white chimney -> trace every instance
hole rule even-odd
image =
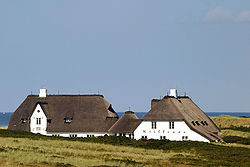
[[[173,97],[177,98],[177,89],[170,89],[170,93],[169,96],[173,96]]]
[[[44,88],[39,90],[41,91],[40,92],[39,97],[41,98],[45,98],[47,94],[47,90]]]

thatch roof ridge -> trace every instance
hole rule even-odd
[[[96,96],[103,97],[104,99],[104,95],[98,94],[47,94],[46,97],[41,97],[44,98],[45,98],[49,96]],[[31,94],[33,95],[29,95],[26,97],[36,97],[40,98],[39,95]]]

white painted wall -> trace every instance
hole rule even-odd
[[[30,119],[30,131],[33,133],[39,133],[45,135],[47,134],[46,130],[47,126],[47,118],[44,112],[39,104],[38,103]],[[37,124],[37,118],[40,118],[41,119],[41,123],[39,124]]]
[[[199,134],[189,128],[184,121],[174,121],[174,129],[169,129],[169,121],[156,121],[156,129],[152,129],[152,125],[151,121],[142,121],[140,125],[138,126],[134,132],[134,138],[137,139],[137,140],[142,138],[142,136],[147,136],[148,139],[160,139],[160,136],[166,136],[166,139],[178,141],[183,141],[182,136],[186,136],[188,137],[187,140],[198,141],[208,142],[210,141]]]
[[[101,133],[95,132],[47,132],[47,136],[52,136],[54,135],[62,137],[70,137],[76,135],[76,137],[81,137],[85,138],[83,137],[88,137],[88,135],[90,135],[94,137],[108,135],[108,136],[112,135],[108,133],[104,133],[100,132]]]

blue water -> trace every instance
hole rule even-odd
[[[9,120],[12,113],[0,113],[0,126],[8,126]]]
[[[250,117],[250,112],[207,112],[205,113],[209,116],[216,116],[225,115],[236,116],[241,117],[239,116],[246,117]],[[0,113],[0,126],[8,126],[9,120],[12,113]],[[141,118],[147,113],[145,112],[135,112],[136,115],[140,118]],[[117,112],[117,113],[119,116],[120,117],[125,113],[121,112]]]
[[[231,116],[244,117],[250,117],[250,112],[207,112],[205,113],[209,116],[214,116],[227,115]],[[135,112],[135,114],[139,117],[137,118],[142,118],[146,113],[147,112]],[[120,117],[125,113],[121,112],[116,113],[120,116],[118,117]]]

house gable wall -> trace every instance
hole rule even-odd
[[[45,135],[48,133],[46,131],[47,127],[47,118],[41,106],[39,105],[41,104],[37,104],[37,105],[30,118],[30,131],[33,133],[39,133]]]

